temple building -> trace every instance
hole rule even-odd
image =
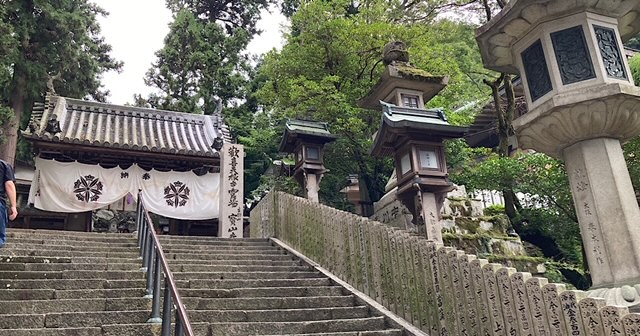
[[[35,104],[30,123],[21,134],[32,144],[35,157],[35,171],[29,194],[29,202],[36,210],[27,209],[22,225],[29,227],[31,219],[28,214],[37,212],[40,217],[47,213],[58,219],[57,229],[92,231],[92,213],[100,209],[111,209],[119,211],[134,211],[138,193],[142,195],[149,211],[158,216],[162,231],[170,234],[219,235],[218,221],[221,211],[221,193],[224,184],[220,172],[224,150],[231,146],[243,147],[233,144],[228,127],[224,122],[219,110],[211,116],[115,105],[47,95],[45,102]],[[238,201],[233,204],[242,208],[242,191]],[[243,176],[240,171],[240,182],[235,184],[241,191]]]

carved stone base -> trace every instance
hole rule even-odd
[[[640,89],[629,85],[611,84],[602,87],[597,93],[590,88],[578,89],[566,94],[558,95],[543,104],[520,117],[513,122],[520,146],[526,149],[534,149],[557,158],[562,158],[562,150],[578,142],[585,140],[604,137],[617,139],[624,142],[640,134],[640,114],[637,107],[640,102]]]

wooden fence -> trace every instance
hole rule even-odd
[[[459,335],[524,335],[576,336],[581,335],[615,335],[640,336],[640,314],[631,314],[626,307],[607,306],[603,299],[586,297],[586,292],[565,289],[565,285],[549,283],[545,278],[533,277],[527,273],[492,263],[449,247],[443,247],[427,240],[371,220],[287,194],[272,192],[263,199],[251,213],[251,237],[276,237],[338,276],[392,311],[432,336]]]

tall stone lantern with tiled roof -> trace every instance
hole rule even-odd
[[[285,126],[285,130],[279,148],[280,152],[293,154],[295,162],[294,164],[293,175],[303,188],[305,192],[305,197],[312,201],[317,202],[319,201],[318,195],[319,185],[323,175],[327,172],[323,163],[324,145],[337,139],[337,137],[329,132],[327,123],[302,120],[288,120]]]
[[[640,303],[640,213],[620,144],[640,134],[640,89],[634,86],[630,70],[623,52],[622,42],[640,32],[640,1],[622,0],[536,0],[512,0],[494,19],[477,30],[477,38],[486,68],[498,71],[521,74],[523,80],[529,112],[514,120],[513,125],[521,147],[538,150],[565,161],[593,284],[592,296],[604,297],[612,304],[632,306]]]
[[[392,42],[385,47],[385,60],[386,67],[381,79],[365,98],[359,102],[362,107],[373,109],[382,109],[381,125],[375,136],[371,154],[375,156],[390,156],[394,158],[397,180],[397,196],[412,212],[415,224],[420,234],[425,234],[427,238],[442,244],[442,234],[439,222],[442,203],[446,193],[454,189],[448,178],[443,142],[446,139],[462,137],[467,128],[450,125],[441,109],[425,109],[424,105],[447,85],[448,77],[434,76],[409,64],[406,50],[401,42]]]

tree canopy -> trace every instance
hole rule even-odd
[[[121,69],[122,64],[110,56],[111,48],[100,34],[100,27],[96,19],[100,15],[108,15],[105,11],[87,0],[5,0],[0,3],[0,65],[0,111],[9,112],[10,120],[3,120],[2,127],[4,142],[0,147],[0,158],[13,163],[16,150],[19,121],[28,119],[32,102],[43,99],[45,91],[53,89],[59,94],[77,98],[91,97],[102,102],[109,93],[101,87],[100,76],[105,71]],[[31,160],[30,153],[25,153],[24,159]]]
[[[357,101],[363,98],[380,77],[382,70],[382,48],[388,41],[401,40],[408,44],[412,64],[435,75],[450,76],[450,85],[429,105],[445,108],[452,122],[467,123],[471,122],[470,114],[454,112],[468,102],[485,100],[489,90],[481,84],[483,70],[474,40],[473,25],[447,20],[424,22],[397,23],[397,13],[388,10],[388,1],[353,2],[349,1],[313,1],[301,3],[291,17],[291,27],[282,50],[268,53],[260,70],[267,80],[257,93],[257,97],[274,119],[299,118],[329,122],[332,132],[341,136],[339,140],[331,146],[325,162],[332,173],[324,179],[321,194],[330,203],[341,203],[338,192],[346,183],[347,174],[357,174],[365,182],[371,201],[377,201],[384,193],[384,187],[392,170],[389,160],[371,158],[368,153],[373,135],[380,123],[379,111],[358,108]]]
[[[260,10],[266,8],[269,2],[264,0],[224,1],[182,0],[167,0],[167,7],[173,12],[173,21],[170,25],[170,33],[166,36],[164,47],[156,53],[157,60],[148,71],[145,78],[146,84],[157,89],[159,93],[155,93],[146,98],[137,96],[137,103],[157,108],[196,113],[213,113],[216,109],[227,105],[235,99],[243,97],[243,89],[248,83],[248,75],[250,71],[249,58],[245,51],[248,44],[257,33],[256,23],[260,17]]]

